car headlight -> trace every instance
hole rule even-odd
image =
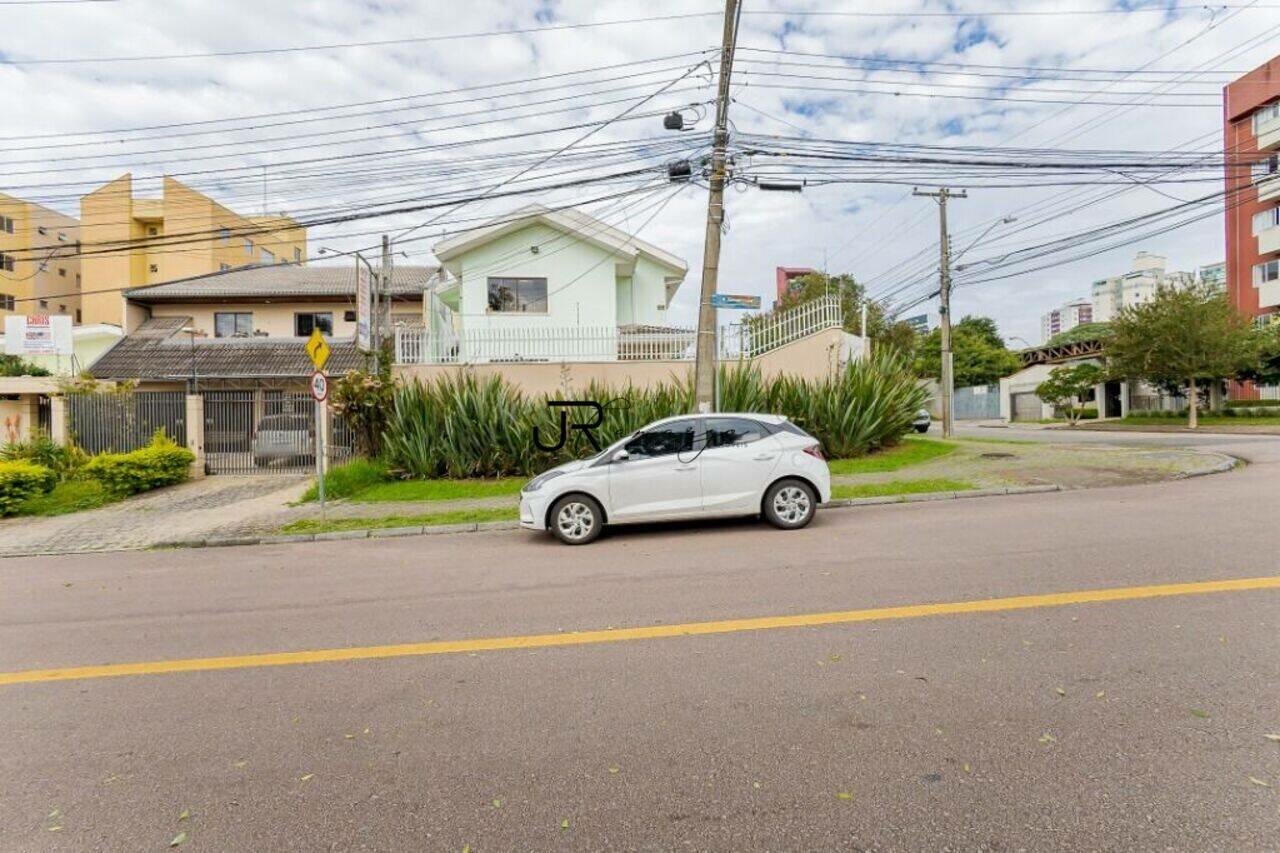
[[[533,492],[538,490],[546,483],[552,479],[565,473],[564,471],[556,470],[552,470],[539,475],[530,480],[522,489],[522,492]]]

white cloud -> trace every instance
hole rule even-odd
[[[6,93],[4,137],[165,124],[398,97],[585,69],[709,48],[719,42],[720,20],[712,16],[642,24],[344,50],[133,63],[0,66],[0,90]],[[12,59],[207,52],[440,35],[690,12],[690,3],[565,0],[561,2],[314,2],[299,4],[172,0],[162,4],[135,2],[8,7],[0,16],[6,37],[0,57]],[[510,131],[545,131],[548,136],[474,149],[481,153],[555,147],[573,138],[560,127],[617,114],[626,104],[587,107],[449,130],[445,126],[496,117],[513,99],[486,99],[426,109],[137,144],[52,148],[56,140],[11,140],[0,157],[4,185],[39,185],[17,192],[75,213],[74,188],[52,186],[67,181],[104,181],[118,174],[267,165],[269,208],[305,211],[430,193],[430,185],[405,170],[391,178],[286,180],[284,161],[471,140]],[[1222,55],[1280,21],[1274,8],[1220,13],[1212,30],[1205,12],[1056,16],[871,18],[748,14],[743,18],[742,45],[802,52],[989,64],[1136,68],[1171,50],[1153,69],[1252,69],[1275,50],[1264,42],[1234,57]],[[937,228],[931,201],[908,198],[910,187],[842,185],[810,188],[801,196],[730,192],[721,281],[726,289],[770,296],[775,265],[822,267],[824,250],[835,271],[849,270],[881,289],[932,268]],[[867,84],[811,83],[844,92],[767,89],[743,61],[732,116],[738,131],[796,136],[795,125],[818,137],[960,145],[1052,145],[1107,112],[1102,108],[854,94],[848,88],[903,88],[913,75],[901,72],[873,74]],[[954,311],[993,314],[1007,333],[1036,340],[1041,312],[1088,290],[1089,281],[1124,269],[1137,249],[1166,253],[1173,268],[1191,268],[1223,258],[1221,221],[1214,219],[1067,267],[957,291]],[[1219,146],[1220,110],[1135,107],[1068,141],[1069,147],[1162,150],[1200,135]],[[705,193],[690,187],[654,218],[644,235],[688,259],[691,272],[674,305],[678,319],[692,320],[701,260]],[[1060,189],[975,191],[952,207],[953,229],[961,246],[996,217],[1034,205],[1017,228],[1079,196]],[[1083,212],[974,248],[969,260],[1168,205],[1169,199],[1137,189]],[[938,2],[855,3],[850,0],[755,0],[747,10],[943,10]],[[370,240],[352,233],[408,228],[428,213],[314,229],[313,244],[357,246]],[[230,205],[255,213],[262,205],[260,173],[252,170],[233,180],[192,179]],[[590,143],[662,136],[659,122],[619,123],[592,137]],[[953,68],[915,79],[953,85],[1000,82],[958,75]],[[1007,0],[964,0],[960,8],[1028,10],[1034,5]],[[706,86],[655,102],[664,106],[711,97]],[[473,177],[479,190],[512,171],[498,168]],[[475,218],[510,204],[472,204],[464,213]],[[366,163],[425,164],[425,153]],[[272,139],[282,140],[221,149],[192,146]],[[1207,191],[1196,185],[1164,188],[1186,198]],[[1192,88],[1211,90],[1225,78],[1210,73]],[[351,131],[320,140],[301,137],[318,130]],[[1119,83],[1114,88],[1142,91],[1154,83]],[[638,99],[647,89],[597,97]],[[493,112],[454,120],[436,118],[478,110]],[[370,125],[410,120],[413,127],[374,128]],[[1035,88],[1094,88],[1079,82]],[[420,257],[429,239],[406,246]],[[822,107],[811,114],[797,111],[804,102]],[[644,214],[618,220],[638,227]]]

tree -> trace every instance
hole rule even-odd
[[[1053,336],[1046,341],[1045,346],[1056,346],[1073,343],[1097,340],[1104,340],[1109,334],[1109,324],[1105,322],[1096,322],[1092,323],[1084,323]]]
[[[1255,344],[1257,357],[1252,364],[1239,372],[1238,378],[1252,380],[1263,385],[1273,385],[1280,384],[1280,323],[1273,322],[1255,331]]]
[[[829,275],[819,272],[813,272],[792,280],[788,291],[776,305],[774,312],[786,311],[827,296],[834,296],[839,299],[842,311],[844,331],[862,336],[861,311],[864,302],[867,307],[867,331],[877,348],[895,350],[902,357],[911,359],[919,337],[912,327],[889,317],[880,303],[868,298],[864,287],[850,274]],[[773,311],[759,316],[763,318],[770,316]]]
[[[27,376],[42,377],[51,376],[50,371],[44,368],[25,361],[18,356],[12,355],[0,354],[0,376],[9,377]]]
[[[1077,423],[1084,409],[1081,403],[1082,398],[1095,386],[1104,380],[1105,374],[1101,367],[1093,363],[1086,362],[1073,365],[1062,365],[1051,369],[1048,379],[1036,386],[1035,393],[1041,400],[1061,409],[1065,406],[1068,422],[1073,426]]]
[[[994,320],[984,317],[966,316],[952,327],[953,374],[955,387],[991,384],[1017,371],[1022,365],[1018,355],[1005,346]],[[941,373],[941,329],[935,329],[920,342],[915,363],[917,375],[939,379]]]
[[[1188,288],[1161,287],[1149,301],[1122,309],[1112,322],[1106,350],[1109,372],[1117,376],[1142,379],[1155,384],[1177,384],[1186,386],[1189,405],[1188,426],[1193,429],[1198,425],[1198,383],[1202,380],[1219,380],[1234,376],[1257,364],[1259,341],[1248,321],[1229,304],[1226,295],[1206,286],[1199,285]]]

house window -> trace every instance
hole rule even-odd
[[[154,227],[148,227],[147,232],[148,236],[158,236],[158,228]]]
[[[1252,164],[1251,171],[1251,178],[1252,182],[1256,183],[1273,175],[1280,169],[1280,155],[1272,155],[1266,159]]]
[[[489,310],[493,312],[545,313],[548,307],[547,278],[540,278],[489,277],[488,282],[488,300]]]
[[[1272,120],[1280,117],[1280,101],[1276,101],[1259,108],[1252,116],[1253,130],[1255,136],[1261,132],[1262,125]]]
[[[294,248],[293,250],[294,262],[298,264],[302,264],[302,250],[299,248]]]
[[[149,264],[149,273],[158,273],[158,264]]]
[[[37,233],[42,236],[47,235],[47,228],[44,226],[37,226]]]
[[[244,248],[245,254],[252,256],[254,252],[254,245],[252,241],[248,239],[244,239]]]
[[[49,305],[48,300],[42,299],[39,302],[39,308],[48,310]]]
[[[231,269],[231,265],[226,263],[220,263],[219,267],[220,271],[225,271]]]
[[[67,238],[65,232],[58,232],[57,239],[61,242],[66,242]]]
[[[253,316],[251,312],[214,312],[215,337],[250,337],[253,333]]]
[[[66,305],[64,304],[60,304],[59,307],[59,314],[66,314],[67,310]]]
[[[66,268],[58,268],[58,276],[64,278],[66,277]]]
[[[1266,210],[1254,215],[1252,219],[1252,234],[1257,235],[1266,230],[1280,226],[1280,206]]]
[[[1253,286],[1258,287],[1264,284],[1280,280],[1280,259],[1276,259],[1253,266]]]
[[[266,264],[271,264],[275,263],[275,254],[266,249],[261,249],[261,263]]]
[[[12,311],[16,310],[16,298],[13,294],[0,293],[0,310]]]
[[[5,216],[0,216],[0,231],[11,234],[14,234],[14,221],[12,218]]]
[[[332,335],[333,329],[333,315],[329,312],[322,312],[318,313],[295,313],[295,337],[309,337],[316,328],[326,335]]]
[[[14,258],[12,255],[4,253],[0,253],[0,270],[8,271],[10,272],[14,271]]]
[[[81,274],[77,273],[75,276],[76,285],[79,286],[81,283]]]
[[[222,227],[219,230],[219,235],[223,244],[229,243],[231,236],[230,228]]]
[[[76,309],[74,313],[75,317],[75,323],[79,325],[82,321],[82,314],[81,309]]]

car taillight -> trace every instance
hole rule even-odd
[[[816,444],[805,448],[804,447],[804,452],[819,460],[823,460],[824,458],[820,444]]]

